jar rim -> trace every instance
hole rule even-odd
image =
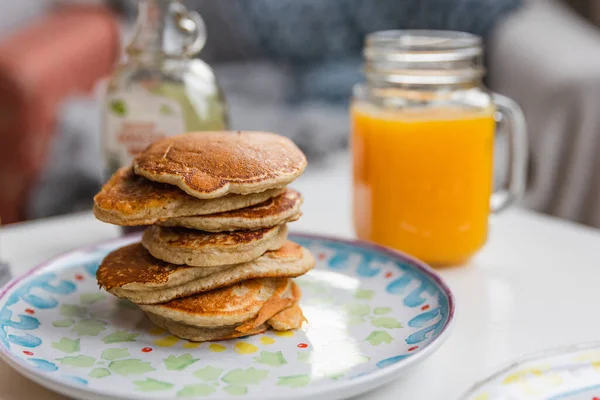
[[[363,56],[368,60],[378,61],[417,62],[421,63],[470,60],[482,56],[482,41],[480,37],[466,32],[434,30],[389,30],[371,33],[367,37]]]
[[[424,51],[461,49],[473,47],[481,47],[482,41],[481,37],[470,33],[458,31],[432,30],[387,30],[374,32],[367,35],[366,40],[366,46],[379,46],[392,47],[398,50],[422,50]]]
[[[482,63],[483,50],[482,39],[478,36],[466,32],[434,30],[389,30],[371,33],[367,37],[364,51],[365,65],[362,71],[369,81],[405,84],[459,84],[478,80],[486,73]]]

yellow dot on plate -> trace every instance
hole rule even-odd
[[[170,347],[174,345],[179,342],[180,339],[174,336],[168,336],[163,338],[155,340],[153,343],[158,346],[163,347]]]
[[[226,350],[226,347],[222,345],[213,343],[209,345],[209,350],[212,352],[222,352]]]
[[[191,349],[199,347],[202,344],[199,342],[189,342],[189,341],[183,344],[184,349],[185,348],[189,348]]]
[[[292,337],[294,336],[294,332],[290,330],[291,331],[278,331],[274,332],[275,335],[281,337]]]
[[[234,347],[235,352],[239,354],[249,354],[254,353],[258,351],[257,347],[251,344],[244,342],[238,342]]]
[[[165,331],[165,330],[161,328],[155,326],[151,328],[147,331],[152,335],[160,335],[166,332]]]
[[[260,338],[260,342],[263,344],[267,345],[275,343],[275,340],[273,338],[266,336],[264,336]]]

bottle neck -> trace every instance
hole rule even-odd
[[[184,56],[182,39],[178,37],[175,25],[176,23],[176,17],[172,7],[179,4],[179,0],[138,0],[138,13],[135,32],[131,41],[126,50],[130,56],[145,59],[147,58],[153,60],[157,58],[164,57]]]

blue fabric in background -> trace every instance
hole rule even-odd
[[[233,129],[264,130],[277,132],[293,139],[305,152],[311,161],[323,159],[330,153],[345,147],[348,139],[348,117],[345,105],[349,98],[352,86],[360,80],[361,52],[365,34],[375,31],[389,29],[440,29],[466,31],[487,37],[497,23],[520,4],[521,0],[185,0],[186,4],[202,14],[208,27],[208,43],[201,56],[217,69],[218,77],[225,90],[231,110]],[[103,181],[101,173],[103,163],[100,151],[100,127],[98,103],[74,99],[64,106],[50,159],[28,206],[30,217],[43,217],[80,210],[90,210],[91,200]],[[124,4],[136,5],[132,0]]]
[[[352,85],[360,79],[360,57],[365,35],[374,31],[392,29],[436,29],[466,31],[486,38],[497,22],[509,12],[520,6],[522,0],[226,0],[218,5],[228,26],[244,38],[247,53],[259,58],[291,65],[296,69],[297,84],[290,101],[299,101],[314,98],[335,102],[344,102],[348,99]]]
[[[499,18],[520,4],[520,0],[249,0],[227,0],[227,7],[230,11],[230,23],[242,32],[250,44],[256,47],[262,55],[270,59],[298,63],[311,63],[359,56],[365,35],[374,31],[390,29],[440,29],[466,31],[485,37]]]

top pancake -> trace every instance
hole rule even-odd
[[[243,208],[261,203],[281,193],[284,189],[272,189],[260,193],[245,195],[231,194],[218,199],[199,199],[189,195],[172,185],[157,183],[136,175],[131,167],[123,167],[115,173],[94,198],[94,215],[100,220],[106,222],[123,226],[133,226],[150,225],[164,219],[191,216],[205,215],[224,212]]]
[[[171,184],[177,186],[188,194],[201,199],[212,199],[232,193],[239,194],[259,193],[268,189],[282,188],[301,175],[307,164],[305,156],[290,139],[274,134],[261,132],[239,132],[198,132],[175,136],[159,140],[135,157],[133,164],[135,173],[154,181]]]

